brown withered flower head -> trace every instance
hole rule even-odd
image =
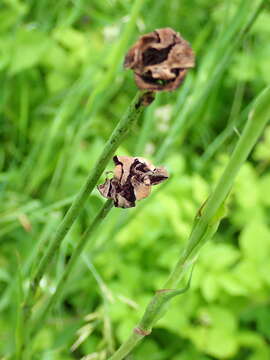
[[[165,28],[161,29],[158,29],[150,33],[143,35],[139,39],[128,52],[125,58],[124,67],[134,70],[135,80],[138,87],[143,90],[158,91],[168,91],[177,89],[183,81],[187,73],[188,69],[193,68],[195,64],[195,57],[192,49],[189,43],[181,37],[179,33],[170,28]]]
[[[136,200],[140,200],[150,195],[152,185],[156,185],[162,182],[168,178],[167,170],[163,167],[155,167],[146,159],[139,157],[118,156],[114,156],[113,160],[115,164],[115,168],[113,174],[113,178],[109,179],[107,178],[104,184],[99,185],[98,189],[102,196],[109,199],[113,199],[115,207],[127,208],[134,207]]]

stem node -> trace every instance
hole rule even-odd
[[[150,335],[152,331],[153,330],[145,330],[139,327],[135,327],[137,328],[134,328],[134,333],[144,337]]]
[[[164,293],[168,293],[174,291],[174,289],[160,289],[156,291],[156,294]]]

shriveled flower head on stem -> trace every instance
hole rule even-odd
[[[195,67],[195,56],[189,43],[181,37],[179,33],[170,28],[164,28],[162,29],[158,29],[150,33],[143,35],[139,39],[128,52],[125,58],[124,65],[125,67],[133,70],[135,75],[135,80],[138,87],[143,90],[158,91],[167,91],[174,90],[180,86],[186,76],[188,69]]]
[[[140,200],[149,196],[151,191],[151,186],[159,184],[168,178],[168,171],[163,167],[156,167],[149,161],[141,157],[114,156],[113,160],[115,164],[114,175],[112,179],[106,179],[105,183],[98,186],[98,189],[101,195],[109,199],[113,199],[115,207],[127,208],[134,207],[136,200]]]

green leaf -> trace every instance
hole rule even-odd
[[[187,333],[190,338],[198,348],[200,350],[212,356],[219,358],[225,358],[234,356],[237,352],[238,348],[238,341],[236,335],[237,325],[235,316],[231,312],[224,308],[216,306],[200,309],[198,321],[202,324],[195,327],[190,327],[187,331]]]
[[[0,70],[2,70],[7,67],[10,61],[11,55],[11,53],[12,39],[8,37],[3,37],[1,38],[0,53]]]
[[[258,270],[260,275],[265,282],[270,286],[270,275],[269,277],[270,271],[270,264],[268,259],[266,259],[259,264],[258,265]]]
[[[219,290],[220,288],[218,278],[215,274],[210,273],[206,273],[203,278],[202,280],[201,287],[202,293],[205,299],[209,302],[211,302],[217,298],[219,294]]]
[[[270,174],[263,175],[259,183],[260,198],[262,203],[267,206],[270,206],[270,190],[269,192],[270,186]],[[270,140],[268,146],[270,147]],[[268,158],[269,160],[269,155]]]
[[[85,47],[87,42],[86,37],[83,32],[76,30],[72,28],[56,28],[53,34],[53,37],[61,44],[66,47],[70,49],[76,49],[80,48]]]
[[[203,178],[196,174],[191,178],[192,194],[193,198],[200,204],[206,200],[209,194],[209,188],[207,184]]]
[[[231,333],[225,330],[221,326],[218,328],[209,329],[199,328],[195,328],[191,333],[191,339],[198,348],[201,351],[215,357],[223,359],[224,358],[231,357],[236,355],[238,349],[238,345],[236,337],[234,333]]]
[[[267,307],[262,307],[258,312],[258,329],[264,336],[270,340],[270,325],[269,327],[270,321],[270,309]]]
[[[23,295],[24,297],[23,290],[23,279],[21,269],[21,265],[18,259],[18,267],[16,283],[16,305],[17,309],[16,318],[16,331],[15,335],[16,343],[16,354],[18,358],[19,359],[22,354],[21,351],[22,351],[23,337],[24,335],[23,330],[22,313]]]
[[[0,18],[0,32],[4,33],[6,31],[13,26],[19,21],[21,16],[27,11],[27,4],[22,4],[22,2],[17,2],[16,6],[12,7],[5,9],[1,7]],[[12,4],[15,4],[14,0]]]
[[[240,245],[244,255],[246,258],[251,259],[257,262],[261,263],[265,259],[269,259],[270,255],[270,231],[268,227],[261,221],[255,219],[249,223],[244,229],[241,234],[239,239]]]
[[[259,273],[258,269],[254,262],[247,261],[243,261],[240,263],[234,268],[233,273],[238,281],[250,291],[250,292],[255,293],[260,290],[261,290],[262,286],[262,280]]]
[[[16,39],[13,44],[12,56],[9,70],[10,74],[14,75],[24,70],[32,67],[38,64],[42,58],[42,57],[49,49],[52,42],[48,35],[36,29],[30,29],[22,28],[17,31],[16,35]]]
[[[188,325],[188,317],[182,309],[178,302],[174,301],[172,303],[177,311],[172,311],[172,309],[168,309],[167,313],[166,311],[166,316],[162,317],[158,322],[158,327],[163,327],[176,333],[177,334],[185,335],[185,330]]]
[[[206,308],[201,308],[199,311],[199,317],[202,321],[206,320],[206,323],[212,327],[220,327],[229,332],[234,332],[237,328],[237,324],[235,316],[231,311],[226,308],[219,306],[213,305]]]
[[[126,315],[125,318],[122,318],[118,325],[116,329],[116,333],[117,337],[121,343],[122,342],[125,341],[127,337],[127,333],[128,334],[133,331],[134,328],[136,323],[135,321],[136,321],[134,316],[130,316],[129,311]],[[123,307],[123,304],[122,305]]]
[[[207,356],[198,352],[196,349],[183,349],[180,354],[178,354],[171,359],[172,360],[191,360],[189,359],[196,360],[209,360],[211,359]]]
[[[208,354],[214,356],[218,358],[223,358],[232,357],[236,355],[238,349],[238,345],[236,337],[234,333],[232,333],[228,332],[221,327],[219,328],[211,329],[208,331],[205,349]]]
[[[255,353],[251,355],[248,359],[249,360],[269,360],[270,356],[270,352],[268,348],[267,347],[267,346],[264,347],[254,352]]]
[[[256,146],[253,157],[258,161],[266,162],[266,164],[269,160],[270,156],[270,126],[268,126],[265,131],[263,139],[263,141],[262,141]],[[270,192],[268,191],[267,191],[268,193]]]
[[[229,294],[233,296],[244,296],[248,294],[248,290],[247,289],[239,280],[235,275],[229,272],[227,272],[219,275],[219,282],[221,287]]]
[[[250,331],[241,331],[238,335],[239,342],[242,347],[246,348],[250,351],[251,348],[255,351],[248,357],[248,360],[268,360],[270,357],[270,350],[268,345],[264,339],[257,333]]]
[[[239,251],[231,245],[227,244],[218,244],[208,243],[204,249],[203,249],[201,257],[199,261],[203,264],[205,268],[216,270],[221,270],[227,268],[235,263],[239,259],[240,255]]]
[[[234,191],[235,196],[241,208],[246,209],[254,209],[258,205],[259,197],[258,180],[257,175],[254,168],[250,164],[246,163],[242,167],[238,176],[236,180]],[[257,214],[253,212],[253,217]],[[251,219],[247,219],[247,223],[248,221]]]
[[[61,72],[68,72],[72,70],[74,70],[74,62],[70,58],[69,52],[63,48],[58,44],[56,42],[52,42],[49,52],[46,52],[42,58],[42,64],[51,68],[61,70]]]
[[[151,339],[146,339],[146,341],[142,342],[135,352],[134,355],[134,360],[142,360],[140,359],[155,360],[160,359],[162,355],[162,352],[155,341]]]
[[[255,23],[251,30],[252,33],[262,35],[262,33],[269,36],[270,34],[270,16],[269,12],[263,12]]]
[[[259,348],[263,347],[264,343],[264,341],[262,337],[258,334],[252,331],[247,331],[240,331],[238,335],[239,344],[244,347],[253,348]]]
[[[248,81],[253,80],[257,75],[258,77],[258,71],[254,57],[250,54],[244,53],[239,53],[235,59],[235,61],[231,68],[231,72],[230,73],[232,77],[239,81]]]
[[[66,74],[56,71],[50,71],[46,77],[46,83],[50,92],[56,92],[66,88],[70,85],[70,79]]]

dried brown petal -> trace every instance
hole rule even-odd
[[[102,196],[114,200],[114,205],[117,207],[127,208],[134,207],[136,200],[140,200],[150,195],[151,191],[151,186],[158,184],[168,178],[168,173],[164,167],[155,168],[153,164],[144,158],[139,157],[115,156],[113,160],[115,164],[114,175],[112,179],[106,179],[105,183],[98,186],[98,189]]]
[[[119,180],[120,184],[124,184],[125,183],[130,172],[130,168],[134,161],[132,157],[124,156],[115,156],[114,155],[113,160],[115,164],[114,175],[117,180]]]
[[[114,203],[115,207],[124,208],[130,208],[135,207],[135,201],[130,201],[120,194],[120,193],[116,194],[116,195]]]
[[[111,185],[111,181],[110,179],[106,179],[104,184],[102,184],[98,185],[98,189],[101,195],[106,198],[111,198],[110,191]]]
[[[134,175],[131,180],[131,183],[133,187],[136,200],[140,200],[149,196],[151,192],[151,186],[149,183],[148,185],[143,182],[139,181]]]
[[[140,89],[154,91],[173,90],[180,86],[186,76],[188,69],[194,67],[195,63],[195,57],[191,47],[188,42],[181,37],[179,33],[176,33],[172,28],[165,28],[161,29],[158,29],[150,33],[143,35],[139,39],[128,52],[125,58],[124,65],[125,67],[133,70],[135,74],[135,80],[137,85]]]

